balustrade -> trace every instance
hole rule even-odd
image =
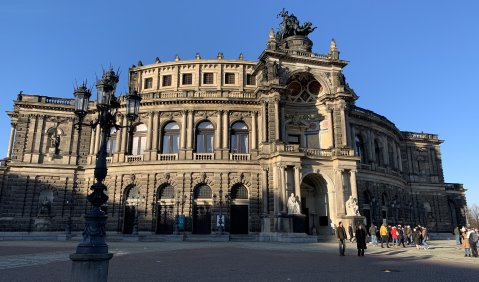
[[[193,154],[194,160],[214,160],[214,153],[195,153]]]
[[[240,154],[230,153],[229,155],[230,159],[229,157],[230,160],[239,161],[245,161],[250,160],[250,154]]]

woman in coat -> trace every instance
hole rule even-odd
[[[364,256],[364,251],[366,248],[366,232],[364,228],[360,223],[356,229],[356,239],[358,252],[358,256]]]
[[[469,234],[469,233],[466,229],[462,234],[462,241],[465,253],[465,257],[471,257],[471,248],[468,236]]]

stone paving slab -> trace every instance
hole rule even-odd
[[[337,243],[316,243],[306,244],[243,242],[115,242],[109,243],[110,251],[115,254],[110,263],[109,281],[295,281],[349,281],[374,277],[380,280],[397,281],[476,281],[479,274],[479,258],[465,258],[462,250],[455,249],[454,241],[433,241],[429,250],[417,250],[413,247],[401,248],[385,248],[368,246],[365,257],[356,257],[355,243],[347,244],[346,257],[339,257]],[[69,281],[71,262],[68,257],[75,249],[78,242],[40,242],[16,241],[14,242],[0,242],[0,281]],[[12,248],[17,248],[18,254],[12,254]]]

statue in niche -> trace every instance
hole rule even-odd
[[[357,199],[351,195],[347,201],[346,202],[346,210],[347,216],[358,216],[360,215],[358,206]]]
[[[55,154],[58,154],[59,152],[60,138],[60,134],[59,134],[57,129],[55,129],[50,137],[50,151]]]
[[[300,214],[300,208],[299,203],[296,198],[293,192],[290,196],[287,204],[288,214]]]
[[[44,195],[40,200],[40,207],[39,211],[38,216],[50,216],[51,212],[51,204],[50,200],[48,196]]]

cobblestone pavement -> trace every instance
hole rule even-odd
[[[413,247],[401,248],[385,248],[368,246],[365,257],[357,257],[354,243],[347,244],[346,257],[339,257],[337,243],[291,244],[285,243],[235,242],[109,242],[110,251],[115,254],[110,263],[109,281],[335,281],[370,280],[374,277],[388,281],[476,281],[479,274],[479,258],[465,258],[462,250],[455,249],[454,241],[433,241],[429,250],[417,250]],[[78,242],[70,241],[1,241],[0,246],[0,281],[69,281],[71,265],[68,254],[73,253]]]

